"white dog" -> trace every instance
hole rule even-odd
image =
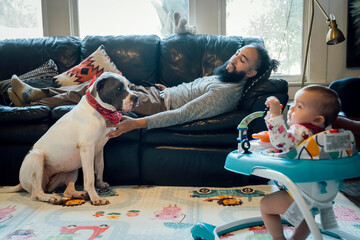
[[[120,121],[121,113],[130,111],[137,105],[138,97],[128,89],[129,81],[124,77],[118,74],[107,72],[101,75],[89,88],[86,94],[75,107],[61,118],[35,143],[33,147],[26,156],[21,166],[19,176],[20,182],[17,186],[0,188],[0,192],[16,192],[24,189],[31,194],[31,198],[55,204],[61,204],[62,198],[55,194],[44,193],[51,192],[60,186],[65,184],[67,187],[64,193],[64,197],[84,198],[87,192],[93,205],[104,205],[110,202],[106,199],[99,197],[94,186],[96,172],[96,186],[100,188],[106,188],[110,185],[103,181],[104,160],[103,159],[103,147],[108,140],[107,133],[113,129],[106,127],[106,121],[110,120],[114,123]],[[78,170],[81,166],[83,170],[84,184],[84,192],[76,191],[74,186],[78,175]]]

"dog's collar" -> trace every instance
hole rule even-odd
[[[86,91],[86,96],[88,101],[92,107],[104,117],[110,120],[115,124],[119,123],[122,117],[122,114],[116,111],[113,111],[105,108],[101,106],[91,94],[89,89],[91,85],[95,82],[96,78],[96,76],[94,76],[94,77],[89,85],[87,90]]]

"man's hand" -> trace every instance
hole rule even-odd
[[[166,88],[166,86],[162,84],[157,83],[154,85],[162,91]]]
[[[269,97],[268,97],[265,103],[266,106],[270,108],[269,109],[268,114],[271,114],[271,117],[275,117],[281,115],[281,106],[280,102],[276,97],[272,96],[271,96]]]
[[[122,116],[121,122],[117,124],[108,124],[107,127],[114,127],[118,128],[114,131],[108,133],[107,136],[107,137],[112,138],[120,136],[120,135],[133,130],[141,128],[147,128],[147,123],[145,118],[141,118],[135,119],[130,117],[124,116]]]

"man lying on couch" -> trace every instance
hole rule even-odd
[[[278,62],[270,58],[266,49],[260,45],[255,44],[253,45],[247,45],[238,50],[227,62],[215,70],[215,75],[200,78],[188,83],[183,83],[177,86],[167,88],[163,85],[157,83],[155,87],[146,87],[130,84],[130,89],[136,93],[139,97],[139,106],[133,111],[146,117],[138,118],[123,117],[122,121],[116,125],[117,130],[109,134],[109,137],[115,137],[132,130],[140,128],[145,128],[150,129],[170,126],[205,118],[209,118],[235,109],[241,99],[244,86],[247,81],[253,81],[269,71],[276,69]],[[89,82],[78,85],[55,88],[39,89],[30,87],[15,77],[12,80],[12,91],[9,91],[9,96],[15,105],[46,105],[52,108],[62,105],[76,104],[85,93]]]

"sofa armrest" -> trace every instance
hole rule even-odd
[[[266,107],[263,104],[268,96],[274,96],[278,97],[281,103],[285,106],[288,100],[288,82],[283,79],[265,79],[257,83],[251,88],[251,83],[247,83],[244,88],[244,91],[248,90],[243,97],[243,98],[239,105],[239,108],[242,109],[248,110],[252,112],[262,110]]]
[[[348,78],[337,80],[333,82],[329,85],[329,88],[332,89],[338,93],[341,103],[341,111],[347,116],[360,118],[360,104],[356,104],[358,103],[358,94],[360,86],[360,78]]]
[[[159,62],[158,63],[160,48],[160,38],[155,35],[130,35],[126,36],[86,36],[82,42],[81,55],[82,59],[84,59],[96,50],[100,45],[104,45],[106,52],[110,58],[127,79],[136,84],[140,84],[144,81],[153,83],[157,83]]]
[[[12,39],[5,39],[0,42],[0,80],[10,79],[13,74],[20,75],[33,70],[41,65],[45,62],[51,59],[56,63],[59,73],[67,70],[80,62],[80,56],[81,40],[79,37],[57,36],[52,37],[34,38]]]

